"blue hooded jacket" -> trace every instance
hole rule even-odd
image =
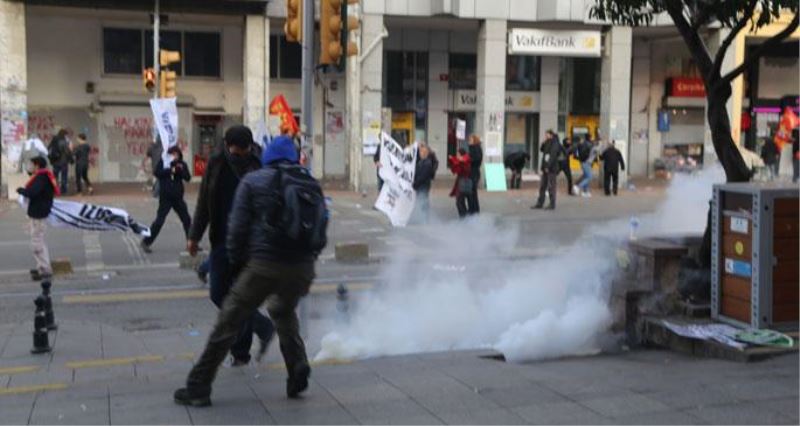
[[[280,161],[287,161],[293,163],[298,163],[299,157],[297,150],[293,141],[289,136],[282,135],[273,139],[267,147],[262,155],[261,161],[263,166]]]

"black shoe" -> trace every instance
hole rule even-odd
[[[286,390],[288,398],[297,398],[301,392],[305,391],[308,387],[308,378],[310,374],[310,368],[306,363],[295,365],[293,374],[291,374],[287,380]]]
[[[180,388],[174,392],[174,400],[175,404],[198,407],[206,407],[211,405],[210,395],[191,392],[188,388]]]
[[[233,360],[231,363],[231,367],[239,367],[246,366],[248,365],[250,360],[248,358],[247,360],[241,359],[233,358]]]
[[[140,244],[140,246],[144,253],[150,254],[152,251],[150,247],[150,244],[147,244],[145,240],[142,240]]]
[[[551,205],[553,204],[550,205],[545,209],[550,210],[555,210],[555,205]]]
[[[536,205],[529,207],[532,209],[542,209],[543,207],[543,205],[541,204],[536,204]]]
[[[31,279],[34,281],[41,281],[42,279],[42,275],[38,269],[31,269],[30,272]]]

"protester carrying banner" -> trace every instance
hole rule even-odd
[[[161,160],[154,170],[160,188],[159,193],[159,204],[156,218],[150,228],[151,235],[142,239],[141,246],[146,253],[151,253],[151,246],[159,234],[161,229],[170,210],[174,210],[181,220],[184,230],[185,237],[188,239],[189,230],[191,221],[187,206],[183,198],[184,194],[184,187],[183,182],[191,179],[188,166],[183,160],[182,153],[179,147],[173,145],[167,152],[171,159],[166,169]]]
[[[417,148],[418,144],[416,142],[404,148],[400,145],[386,133],[381,133],[379,150],[381,167],[378,172],[384,183],[379,196],[375,204],[376,209],[385,213],[389,218],[393,226],[406,226],[414,210],[416,195],[413,186],[416,169]]]
[[[49,252],[45,239],[47,225],[45,221],[50,214],[53,204],[54,196],[60,195],[60,190],[57,184],[54,174],[48,169],[46,160],[41,156],[30,159],[31,169],[33,174],[24,188],[18,188],[17,193],[28,200],[27,213],[30,220],[30,232],[32,252],[36,263],[36,269],[31,269],[31,274],[34,279],[46,279],[52,275]]]

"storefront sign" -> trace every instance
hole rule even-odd
[[[505,106],[506,111],[515,112],[539,112],[539,92],[517,91],[506,91]],[[453,90],[453,111],[475,111],[477,103],[477,93],[473,90]]]
[[[601,35],[600,31],[554,30],[530,29],[515,28],[509,32],[508,47],[508,54],[513,55],[564,56],[581,57],[599,57],[601,53]]]
[[[701,98],[706,96],[705,87],[703,81],[699,78],[677,77],[670,78],[669,91],[669,95],[675,97],[699,97]]]

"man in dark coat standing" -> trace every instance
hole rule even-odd
[[[615,141],[612,140],[609,147],[600,155],[600,160],[603,161],[604,173],[604,190],[606,196],[610,196],[613,188],[613,195],[616,196],[618,192],[619,173],[619,169],[625,170],[625,165],[623,157],[620,151],[615,146]],[[613,186],[611,182],[613,179]]]
[[[537,202],[532,208],[537,209],[543,208],[545,199],[545,192],[549,193],[550,203],[547,208],[551,210],[555,209],[557,188],[556,185],[557,179],[560,169],[560,163],[567,155],[564,147],[560,144],[556,135],[551,129],[546,132],[546,138],[540,149],[542,154],[541,169],[542,180],[540,184],[539,195]]]
[[[480,209],[478,195],[478,189],[481,176],[481,168],[483,157],[483,152],[481,146],[481,141],[478,135],[473,134],[470,136],[469,147],[469,155],[471,163],[471,171],[470,177],[473,183],[472,186],[473,189],[467,198],[468,210],[468,214],[480,214]]]
[[[559,162],[560,171],[564,173],[567,181],[568,195],[576,195],[574,186],[573,188],[573,183],[572,174],[570,166],[570,156],[574,150],[572,141],[568,138],[564,138],[563,142],[563,146],[567,154],[564,159]]]
[[[261,160],[253,151],[253,134],[247,126],[238,125],[227,129],[224,138],[224,147],[209,158],[207,169],[202,181],[187,244],[187,251],[194,257],[197,253],[206,228],[210,228],[209,237],[211,252],[209,257],[210,297],[213,303],[220,309],[236,278],[231,271],[229,259],[225,244],[229,219],[236,190],[242,177],[248,173],[261,168]],[[261,359],[274,333],[274,327],[269,319],[256,310],[251,319],[245,321],[236,340],[230,350],[233,360],[233,367],[249,364],[253,333],[258,335],[260,343],[257,360]],[[289,137],[280,135],[276,140]]]

